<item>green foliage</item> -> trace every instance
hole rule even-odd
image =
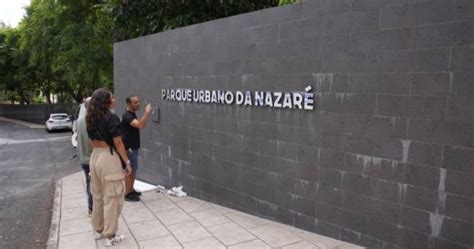
[[[74,100],[78,102],[85,96],[90,95],[95,88],[106,87],[112,88],[113,62],[112,54],[113,42],[132,38],[184,26],[274,6],[291,1],[265,0],[103,0],[32,0],[30,6],[26,8],[26,15],[17,28],[10,28],[0,22],[0,91],[4,91],[10,100],[25,103],[42,102],[41,93],[50,104],[50,94],[58,94],[60,101],[67,102]]]
[[[65,0],[59,1],[53,0],[34,0],[27,9],[27,16],[23,22],[25,30],[22,40],[21,48],[29,53],[30,57],[29,64],[37,67],[38,79],[42,91],[47,95],[58,92],[60,101],[68,100],[67,95],[77,101],[81,101],[83,96],[91,94],[94,89],[103,86],[110,86],[112,75],[112,42],[101,29],[102,26],[97,24],[97,13],[94,0],[86,0],[79,1]]]
[[[33,102],[37,104],[44,104],[45,102],[44,98],[42,96],[38,95],[37,95],[33,98]]]
[[[33,84],[35,75],[30,67],[26,66],[28,58],[26,54],[19,49],[19,40],[20,34],[19,30],[4,26],[0,28],[0,89],[5,92],[7,92],[7,99],[13,102],[19,102],[23,104],[28,104],[32,102],[33,93],[35,89],[35,85]]]
[[[35,82],[30,84],[35,84],[43,92],[47,98],[49,103],[52,101],[49,98],[50,93],[55,93],[54,89],[56,85],[57,78],[52,69],[52,62],[55,54],[55,50],[58,46],[58,41],[57,37],[60,30],[55,25],[55,15],[56,5],[53,0],[33,0],[28,8],[26,8],[26,16],[19,25],[20,37],[20,49],[28,58],[27,62],[21,66],[31,68],[35,75]]]
[[[105,0],[101,7],[112,18],[114,26],[115,40],[119,41],[154,33],[220,18],[270,7],[277,6],[278,0],[207,0],[203,1],[187,0]]]
[[[291,4],[298,2],[298,0],[279,0],[279,1],[278,5],[281,6]]]

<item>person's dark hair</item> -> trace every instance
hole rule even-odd
[[[134,97],[137,97],[137,95],[130,95],[126,97],[126,104],[130,104],[131,103],[131,99]]]
[[[105,113],[109,111],[110,100],[112,93],[108,89],[104,88],[99,89],[95,90],[91,97],[87,110],[86,121],[88,131],[89,130],[94,130],[96,127],[96,123],[98,119],[102,117]]]

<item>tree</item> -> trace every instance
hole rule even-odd
[[[71,98],[78,102],[82,101],[84,96],[91,94],[93,90],[101,86],[110,86],[112,75],[112,41],[101,30],[102,25],[96,24],[97,20],[104,20],[97,17],[98,12],[95,7],[95,1],[89,0],[78,1],[64,0],[60,1],[52,0],[33,0],[31,4],[27,9],[27,14],[21,25],[24,25],[21,47],[29,56],[29,65],[37,68],[38,81],[41,89],[47,97],[49,104],[51,101],[48,97],[50,93],[57,93],[61,102]]]
[[[48,103],[52,102],[49,95],[58,93],[60,102],[73,101],[80,102],[84,96],[90,95],[97,87],[112,87],[112,77],[113,65],[112,50],[113,42],[137,37],[166,30],[278,5],[278,0],[207,0],[201,1],[187,0],[32,0],[30,6],[26,8],[26,15],[18,27],[14,29],[0,25],[0,86],[11,94],[12,99],[30,104],[40,92],[45,96]]]
[[[110,28],[113,29],[115,34],[115,41],[120,41],[166,30],[229,16],[270,7],[277,6],[278,0],[207,0],[203,1],[187,0],[106,0],[101,5],[102,10],[112,17],[114,26]]]
[[[55,71],[62,75],[60,86],[78,102],[82,100],[84,96],[89,95],[97,88],[104,86],[112,86],[112,80],[113,63],[112,52],[112,41],[109,34],[106,30],[107,26],[105,24],[109,19],[102,17],[100,12],[96,8],[95,1],[81,1],[63,0],[61,3],[61,8],[57,15],[57,21],[61,26],[59,34],[61,38],[53,65]]]
[[[22,52],[28,55],[28,61],[27,66],[35,69],[36,78],[38,87],[42,92],[46,98],[48,103],[51,103],[50,94],[55,93],[54,89],[58,81],[58,76],[53,72],[52,63],[54,59],[55,53],[59,43],[59,28],[56,24],[55,19],[55,14],[57,10],[57,3],[53,0],[32,0],[31,5],[26,8],[26,15],[20,24],[21,33],[20,40],[20,48]]]
[[[30,104],[32,101],[36,87],[34,84],[34,79],[35,75],[33,70],[27,66],[27,57],[19,48],[19,39],[20,33],[18,29],[14,29],[10,27],[4,26],[0,28],[0,85],[7,94],[8,99],[13,102],[18,101],[22,104]]]

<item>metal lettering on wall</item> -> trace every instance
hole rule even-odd
[[[254,106],[295,109],[310,110],[314,110],[314,94],[311,86],[307,86],[303,92],[271,92],[257,91],[253,92],[249,91],[236,91],[236,92],[221,90],[204,90],[182,89],[162,89],[162,96],[163,100],[186,102],[205,103],[225,104],[229,105],[233,104],[243,106]]]

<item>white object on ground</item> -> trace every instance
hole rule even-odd
[[[166,188],[163,186],[159,185],[158,184],[157,189],[156,191],[160,193],[166,194]]]
[[[134,189],[140,192],[145,192],[155,190],[159,187],[158,186],[143,182],[144,181],[135,180],[134,185]]]
[[[157,192],[172,196],[180,197],[184,197],[188,194],[183,191],[182,190],[183,186],[176,187],[172,187],[172,188],[167,190],[164,186],[158,185],[157,189],[156,190]]]
[[[172,190],[177,197],[184,197],[188,195],[183,191],[182,190],[183,186],[178,186],[180,187],[173,187]]]

